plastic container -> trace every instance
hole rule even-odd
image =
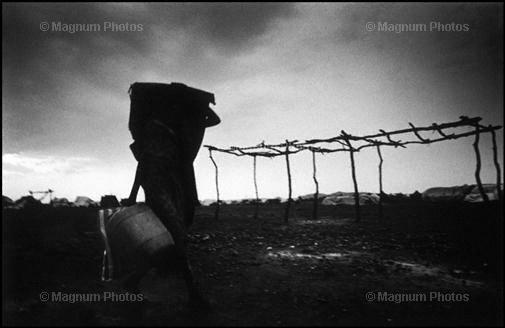
[[[150,208],[143,203],[139,203],[132,206],[122,208],[110,216],[105,224],[105,229],[112,256],[116,264],[120,263],[126,265],[142,265],[151,260],[156,258],[157,255],[174,245],[174,241],[170,233]]]

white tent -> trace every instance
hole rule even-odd
[[[323,205],[355,205],[354,192],[336,192],[338,193],[331,194],[325,197],[322,202]],[[372,193],[359,193],[359,204],[361,205],[378,204],[379,200],[379,195]]]
[[[95,201],[94,202],[91,198],[84,196],[77,196],[74,202],[74,205],[80,207],[86,207],[95,206],[97,205]]]
[[[422,197],[423,200],[436,201],[463,201],[466,195],[472,190],[473,186],[464,184],[466,185],[461,186],[445,187],[438,187],[430,188],[423,192]]]
[[[484,191],[488,197],[489,200],[498,200],[498,190],[497,185],[493,184],[483,184],[483,187]],[[484,201],[480,193],[478,186],[475,186],[471,191],[471,192],[466,195],[464,199],[464,201],[469,202],[482,202]]]
[[[311,193],[311,194],[302,195],[298,197],[298,199],[305,200],[313,200],[314,198],[315,193]],[[328,195],[321,193],[318,194],[318,199],[322,199],[326,197]]]

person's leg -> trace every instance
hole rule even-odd
[[[153,161],[143,164],[142,177],[142,184],[146,197],[146,202],[160,219],[171,234],[174,240],[174,249],[167,255],[165,260],[172,261],[175,266],[182,274],[186,284],[191,303],[200,306],[205,304],[196,286],[186,253],[187,239],[187,233],[185,221],[186,204],[179,176],[176,171],[167,169],[168,167],[161,162]]]
[[[184,257],[180,259],[180,263],[179,268],[181,269],[188,293],[190,302],[190,306],[196,309],[204,310],[209,309],[210,306],[207,300],[202,297],[200,290],[197,286],[196,282],[194,280],[194,276],[190,265],[188,259]]]

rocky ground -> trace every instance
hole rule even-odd
[[[74,208],[14,210],[3,210],[3,325],[176,325],[233,326],[269,325],[503,325],[503,216],[499,204],[438,204],[411,202],[385,204],[385,218],[378,220],[376,206],[362,207],[362,219],[358,224],[354,219],[354,209],[350,206],[320,206],[318,220],[312,220],[312,203],[297,203],[287,226],[283,224],[284,204],[260,205],[258,219],[254,219],[254,205],[223,205],[218,220],[214,219],[214,207],[199,207],[190,235],[190,256],[195,275],[202,290],[211,304],[209,312],[188,308],[183,280],[176,276],[161,280],[153,269],[141,284],[141,296],[128,294],[116,283],[100,282],[102,246],[96,222],[96,209]],[[54,299],[59,291],[63,295],[102,295],[100,300]],[[49,301],[40,300],[49,294]]]

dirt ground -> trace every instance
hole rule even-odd
[[[232,326],[365,325],[369,326],[422,325],[503,325],[503,215],[499,204],[440,204],[409,202],[385,204],[385,218],[378,220],[376,206],[363,206],[361,222],[355,222],[353,206],[320,206],[318,220],[312,220],[312,202],[296,204],[287,226],[283,225],[284,204],[260,205],[258,219],[254,219],[254,205],[222,205],[218,221],[214,217],[214,207],[200,207],[191,230],[189,253],[195,276],[211,307],[209,311],[190,309],[187,305],[187,296],[182,278],[175,276],[162,280],[153,269],[142,282],[140,295],[129,295],[116,283],[107,283],[100,280],[103,247],[96,222],[96,209],[74,208],[15,210],[3,210],[3,325],[95,325]],[[100,295],[102,299],[70,299],[68,295]],[[40,300],[44,294],[51,298],[47,301]]]

